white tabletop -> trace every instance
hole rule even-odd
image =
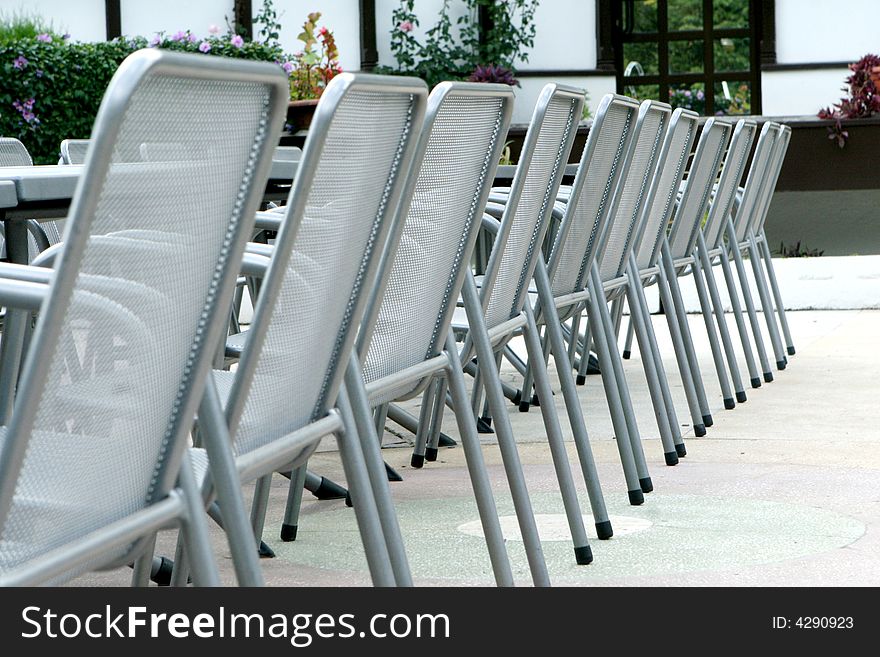
[[[10,181],[4,181],[0,180],[0,208],[9,208],[17,206],[17,196],[14,182]]]

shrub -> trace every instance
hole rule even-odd
[[[829,133],[829,139],[834,140],[840,148],[844,147],[849,134],[842,126],[841,119],[847,119],[869,117],[880,112],[880,93],[872,78],[873,68],[880,66],[880,57],[873,54],[867,54],[858,61],[849,65],[852,74],[846,78],[847,87],[842,87],[842,91],[848,92],[848,97],[841,98],[840,102],[831,107],[821,109],[818,114],[819,118],[835,120],[834,125],[828,129]]]

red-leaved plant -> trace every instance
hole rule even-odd
[[[849,96],[842,98],[840,102],[830,107],[821,109],[818,113],[819,118],[836,120],[834,126],[829,128],[829,139],[835,140],[840,148],[844,147],[849,136],[848,131],[844,130],[841,121],[842,119],[863,118],[872,116],[880,113],[880,91],[875,85],[872,75],[873,69],[880,66],[880,56],[872,54],[867,54],[858,61],[848,66],[853,73],[845,79],[850,88],[842,87],[842,91],[849,91]]]

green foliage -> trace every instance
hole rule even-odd
[[[303,30],[297,37],[303,45],[302,50],[296,53],[291,61],[292,69],[289,70],[291,95],[292,100],[314,99],[320,97],[330,80],[342,71],[338,58],[338,50],[332,32],[325,27],[318,27],[318,22],[321,16],[321,12],[314,12],[309,14],[303,26]]]
[[[516,60],[528,61],[526,49],[533,46],[536,29],[534,21],[538,0],[510,0],[503,2],[492,0],[459,0],[459,6],[464,8],[464,13],[453,21],[451,0],[445,0],[436,24],[426,30],[423,42],[416,38],[413,31],[421,24],[415,10],[415,0],[401,0],[399,7],[392,12],[392,29],[390,33],[391,50],[396,62],[396,67],[382,68],[380,72],[413,75],[423,78],[430,87],[443,80],[468,78],[479,66],[493,65],[513,70]],[[479,16],[481,9],[485,12],[490,28],[481,34]]]
[[[19,9],[10,13],[0,12],[0,44],[6,44],[15,40],[34,38],[41,34],[56,35],[51,22],[47,22],[37,14],[31,14]]]

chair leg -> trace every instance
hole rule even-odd
[[[296,540],[298,529],[298,522],[306,480],[307,470],[307,461],[292,471],[289,485],[288,494],[283,521],[281,526],[280,539],[284,542],[290,542]]]
[[[429,383],[422,396],[422,404],[420,410],[417,429],[415,433],[415,439],[410,463],[413,468],[422,468],[424,464],[430,426],[430,419],[436,406],[443,403],[442,398],[439,398],[437,393],[438,387],[438,380],[434,379]]]
[[[639,484],[643,493],[649,493],[654,489],[648,470],[640,434],[633,407],[628,385],[626,379],[616,337],[613,331],[613,324],[609,313],[608,306],[604,301],[604,297],[600,297],[599,310],[599,319],[603,326],[602,337],[607,341],[609,350],[609,361],[614,370],[623,412],[627,427],[627,434],[632,446],[634,460],[639,478]],[[591,274],[593,279],[593,289],[595,294],[602,295],[602,285],[597,263],[594,263]]]
[[[448,384],[446,377],[439,377],[436,400],[430,420],[426,450],[425,456],[427,461],[433,462],[437,460],[441,433],[442,421],[445,408],[445,402],[447,394]]]
[[[740,284],[740,288],[746,307],[763,375],[764,381],[769,383],[774,379],[767,355],[758,319],[741,253],[736,240],[736,235],[732,220],[728,218],[727,232],[728,238],[728,247],[733,258]]]
[[[591,563],[593,559],[592,552],[588,542],[580,506],[565,447],[561,428],[554,404],[548,402],[552,393],[546,367],[542,367],[543,352],[533,314],[530,304],[526,303],[525,308],[527,323],[523,330],[530,363],[534,363],[533,370],[537,394],[546,400],[540,406],[552,459],[574,545],[576,564],[583,565]]]
[[[662,389],[651,344],[647,334],[648,329],[637,297],[636,288],[639,284],[630,266],[627,270],[628,281],[627,294],[629,300],[630,316],[630,325],[633,326],[638,338],[642,357],[642,362],[657,423],[664,451],[665,464],[672,466],[678,464],[678,457],[673,436],[672,428],[668,414],[665,396]]]
[[[153,535],[141,556],[135,560],[131,582],[131,587],[145,587],[149,585],[150,578],[153,564],[153,558],[155,549],[156,537],[157,536]]]
[[[697,437],[706,436],[706,430],[702,417],[698,396],[691,368],[688,361],[676,314],[665,271],[661,269],[658,278],[658,288],[665,313],[668,328],[673,344],[673,349],[686,397],[694,431]]]
[[[787,366],[787,360],[776,322],[774,309],[761,265],[761,259],[758,248],[753,235],[749,235],[748,244],[749,257],[762,306],[765,320],[770,336],[776,360],[777,369],[782,370]]]
[[[451,396],[455,405],[461,410],[455,414],[467,466],[497,586],[511,587],[515,584],[499,520],[496,506],[473,416],[466,411],[469,405],[462,369],[454,337],[450,333],[446,342],[446,352],[449,362],[447,377]]]
[[[792,339],[784,305],[779,288],[776,276],[771,254],[766,237],[762,228],[760,245],[765,267],[775,302],[779,319],[786,345],[788,355],[794,355],[796,352]]]
[[[192,579],[195,586],[220,586],[220,581],[218,569],[212,553],[206,517],[201,496],[196,483],[189,453],[185,451],[182,460],[178,481],[186,507],[186,516],[182,521],[180,530],[184,540],[180,543],[185,546],[185,554],[189,557],[192,573]],[[264,583],[257,563],[257,572],[248,585],[260,586]],[[186,582],[186,576],[179,584],[183,586]],[[255,556],[252,543],[251,554]]]
[[[378,521],[385,546],[385,552],[390,560],[393,581],[398,586],[412,586],[412,578],[391,494],[384,462],[381,455],[379,439],[376,434],[357,356],[353,353],[345,373],[345,385],[340,396],[339,408],[343,415],[345,430],[339,444],[347,443],[351,465],[351,475],[346,469],[346,475],[355,509],[357,490],[351,490],[356,484],[365,499],[361,511],[363,515],[365,528],[372,532],[374,523]],[[378,566],[379,550],[379,540],[373,536],[372,543]],[[351,476],[357,477],[357,484],[352,480]],[[361,480],[364,474],[367,480]]]
[[[470,328],[469,333],[472,338],[487,394],[495,420],[495,431],[526,552],[533,581],[536,586],[550,586],[550,580],[519,456],[504,401],[500,380],[494,367],[494,355],[484,321],[482,309],[474,280],[469,274],[465,279],[464,290],[464,300]],[[481,364],[491,364],[487,368]]]
[[[581,313],[579,309],[572,315],[571,322],[571,330],[570,334],[571,338],[568,345],[568,357],[571,368],[574,368],[574,364],[577,353],[579,338],[579,333],[581,317]]]
[[[662,255],[663,264],[665,268],[666,278],[673,302],[673,312],[678,323],[680,332],[681,340],[691,371],[694,386],[699,404],[703,426],[710,427],[713,423],[711,413],[709,408],[699,363],[696,356],[687,316],[683,301],[676,271],[669,251],[668,244],[664,244]]]
[[[569,421],[572,431],[580,465],[587,489],[598,538],[604,540],[612,538],[613,530],[606,507],[580,403],[577,393],[573,374],[565,347],[562,329],[555,313],[546,314],[547,324],[547,338],[553,355]],[[553,308],[551,288],[543,260],[539,260],[535,272],[535,279],[543,307]],[[572,332],[574,338],[576,341],[576,332]]]
[[[735,407],[735,402],[721,348],[712,313],[711,303],[706,288],[706,284],[698,257],[693,255],[692,274],[698,294],[701,311],[709,340],[711,352],[723,398],[725,409],[731,409]]]
[[[592,341],[593,324],[588,313],[585,324],[585,329],[583,343],[580,352],[580,359],[578,364],[576,381],[577,385],[584,385],[589,368],[590,352],[590,345]],[[575,334],[572,339],[577,340],[577,336]]]
[[[256,479],[251,509],[250,521],[259,555],[264,558],[274,558],[274,551],[266,544],[262,540],[263,531],[271,488],[272,473]]]
[[[731,302],[732,308],[749,373],[751,387],[756,388],[761,387],[761,379],[751,347],[748,331],[743,316],[743,311],[730,266],[728,256],[725,252],[720,259],[725,282]]]
[[[632,318],[632,308],[630,308],[630,318],[628,322],[624,348],[622,354],[622,358],[630,360],[634,334],[634,324]]]
[[[616,442],[626,482],[630,504],[639,505],[644,502],[644,495],[640,484],[628,431],[616,378],[615,369],[610,365],[611,351],[607,342],[603,338],[600,330],[601,320],[597,319],[600,312],[601,301],[597,300],[590,283],[589,313],[592,318],[591,324],[596,326],[595,344],[600,364],[602,381],[614,431],[617,438]]]

